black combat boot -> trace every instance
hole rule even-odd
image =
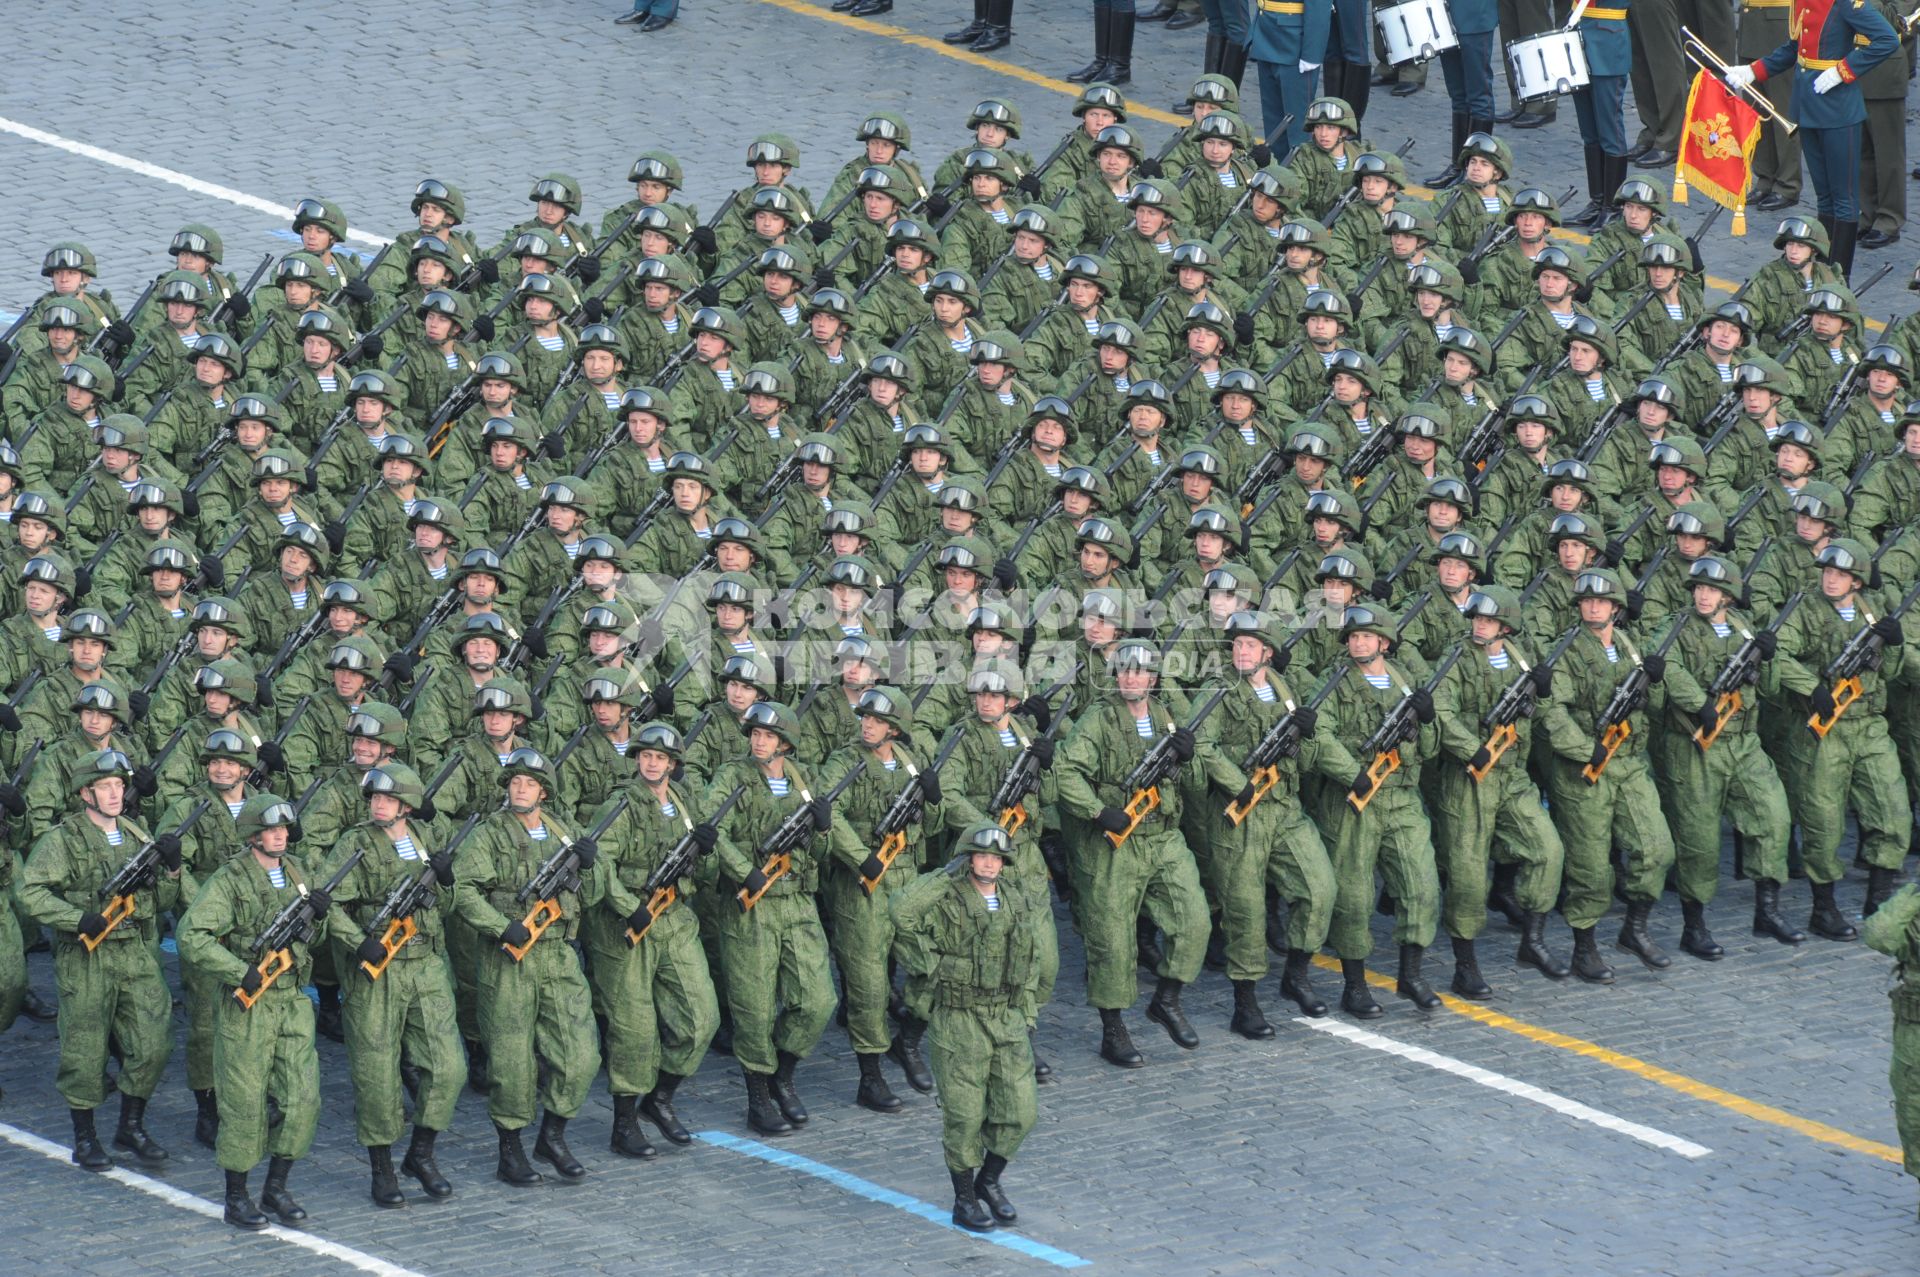
[[[1545,938],[1546,914],[1524,912],[1521,942],[1516,953],[1516,960],[1522,964],[1533,966],[1550,979],[1565,979],[1570,973],[1570,968],[1555,957],[1547,947]]]
[[[24,997],[20,1012],[36,1023],[55,1023],[58,1018],[57,1008],[43,999],[34,991],[29,988]]]
[[[1111,38],[1111,8],[1096,6],[1093,10],[1094,34],[1094,56],[1092,61],[1084,67],[1063,77],[1073,83],[1092,83],[1106,78]]]
[[[1781,883],[1757,879],[1755,883],[1755,900],[1752,933],[1757,936],[1769,936],[1784,944],[1799,944],[1807,939],[1806,933],[1789,924],[1779,910]]]
[[[795,1128],[783,1115],[773,1099],[771,1087],[771,1076],[743,1069],[748,1097],[747,1117],[750,1128],[761,1134],[774,1135],[791,1133]]]
[[[371,1180],[370,1195],[375,1205],[382,1208],[401,1208],[407,1203],[400,1189],[396,1173],[392,1163],[390,1145],[366,1146],[370,1161]]]
[[[215,1148],[219,1124],[219,1117],[215,1092],[211,1089],[193,1090],[196,1106],[196,1117],[194,1133],[194,1141],[210,1149]]]
[[[693,1139],[678,1119],[672,1104],[673,1097],[679,1084],[685,1080],[683,1076],[660,1071],[653,1090],[639,1100],[638,1110],[640,1114],[657,1126],[664,1137],[674,1144],[687,1146]]]
[[[1657,945],[1648,928],[1653,901],[1629,901],[1617,943],[1619,947],[1638,956],[1647,967],[1657,970],[1666,969],[1671,965],[1671,960]]]
[[[168,1161],[169,1153],[150,1137],[144,1126],[144,1115],[148,1100],[127,1095],[123,1091],[118,1127],[113,1140],[113,1146],[133,1152],[142,1162],[159,1163]]]
[[[1831,250],[1829,256],[1832,263],[1849,283],[1859,229],[1857,223],[1850,221],[1841,224],[1837,221],[1832,227],[1830,233]]]
[[[1835,885],[1831,883],[1811,883],[1813,903],[1808,929],[1816,935],[1835,941],[1851,941],[1858,938],[1858,931],[1838,908],[1835,899]]]
[[[1052,1081],[1053,1071],[1049,1063],[1038,1053],[1036,1031],[1029,1029],[1030,1050],[1034,1061],[1034,1074],[1036,1083],[1045,1083]]]
[[[777,1052],[777,1068],[771,1078],[771,1091],[776,1103],[787,1120],[795,1127],[804,1126],[809,1119],[809,1114],[797,1093],[794,1081],[794,1073],[799,1057],[787,1052]]]
[[[1680,947],[1689,954],[1706,961],[1719,961],[1724,955],[1724,948],[1714,939],[1706,922],[1703,902],[1682,900],[1683,932]]]
[[[903,1102],[892,1092],[881,1071],[880,1064],[882,1057],[880,1053],[861,1053],[857,1055],[860,1078],[856,1098],[858,1104],[875,1112],[888,1113],[900,1112]]]
[[[983,1167],[974,1177],[974,1188],[979,1199],[986,1204],[995,1220],[1004,1223],[1017,1222],[1017,1211],[1001,1187],[1000,1176],[1008,1164],[1007,1159],[997,1154],[989,1153],[985,1155]]]
[[[1271,1039],[1274,1035],[1274,1030],[1265,1017],[1257,1000],[1256,982],[1251,980],[1237,980],[1232,982],[1234,991],[1234,1010],[1230,1026],[1233,1032],[1251,1040]]]
[[[565,1130],[568,1120],[547,1110],[544,1114],[533,1152],[535,1157],[548,1161],[563,1180],[577,1181],[583,1178],[586,1172],[585,1167],[571,1153],[565,1139]]]
[[[287,1183],[294,1159],[276,1156],[271,1157],[260,1200],[261,1206],[287,1224],[296,1224],[307,1220],[308,1214],[291,1195]]]
[[[1199,1046],[1199,1039],[1180,1006],[1181,982],[1164,976],[1157,983],[1155,992],[1145,1012],[1147,1018],[1161,1024],[1176,1045],[1191,1050]]]
[[[1105,81],[1115,85],[1124,85],[1131,82],[1131,62],[1136,16],[1133,10],[1121,11],[1110,9],[1109,61],[1106,68]]]
[[[899,1018],[897,1033],[887,1053],[902,1069],[910,1086],[920,1093],[931,1093],[934,1083],[932,1075],[923,1057],[921,1043],[927,1027],[926,1021],[902,1014]]]
[[[1399,965],[1396,986],[1396,994],[1412,1001],[1421,1010],[1430,1010],[1440,1005],[1440,999],[1425,979],[1421,970],[1424,954],[1424,946],[1403,943],[1399,948]]]
[[[1573,929],[1574,944],[1572,960],[1572,972],[1585,982],[1609,984],[1614,981],[1614,971],[1606,965],[1599,952],[1593,927]]]
[[[1142,916],[1136,919],[1137,961],[1142,970],[1155,974],[1164,960],[1164,953],[1159,944],[1155,925],[1148,917]]]
[[[431,1198],[438,1200],[451,1196],[452,1188],[438,1168],[435,1156],[436,1131],[417,1125],[413,1129],[411,1140],[402,1161],[401,1169],[418,1180],[424,1192]]]
[[[655,1158],[659,1152],[648,1140],[638,1122],[636,1113],[639,1097],[631,1095],[614,1095],[613,1099],[614,1119],[610,1142],[610,1150],[621,1156],[637,1159]]]
[[[1528,912],[1519,903],[1516,892],[1516,886],[1520,865],[1496,863],[1494,867],[1488,901],[1490,906],[1500,911],[1509,924],[1517,928],[1524,929]]]
[[[528,1186],[542,1182],[543,1176],[531,1167],[524,1149],[521,1132],[518,1128],[508,1129],[496,1123],[499,1151],[496,1175],[501,1181],[516,1186]]]
[[[1344,983],[1341,1004],[1343,1010],[1357,1019],[1368,1020],[1382,1018],[1384,1010],[1373,997],[1368,985],[1364,960],[1340,959]]]
[[[73,1108],[70,1113],[74,1135],[72,1161],[84,1169],[94,1172],[103,1172],[112,1168],[114,1163],[99,1142],[95,1127],[94,1110]]]
[[[989,0],[974,0],[974,13],[972,21],[958,30],[946,33],[942,37],[943,42],[950,45],[970,45],[982,35],[988,24],[986,11]]]
[[[1328,1010],[1326,1003],[1316,994],[1311,981],[1311,954],[1308,950],[1295,949],[1287,951],[1280,987],[1281,995],[1295,1001],[1302,1013],[1311,1018],[1325,1017]]]
[[[248,1189],[246,1171],[225,1171],[226,1186],[224,1204],[224,1217],[226,1222],[235,1227],[255,1231],[265,1229],[269,1221],[256,1205]]]
[[[1898,870],[1870,866],[1868,886],[1863,904],[1863,918],[1871,916],[1893,895],[1898,878]]]
[[[989,23],[971,47],[973,52],[980,53],[995,51],[1008,45],[1011,39],[1011,23],[1013,0],[989,0]]]
[[[1487,1000],[1494,992],[1484,979],[1478,965],[1474,940],[1454,937],[1451,942],[1455,963],[1455,969],[1450,988],[1456,995],[1473,1000]]]
[[[1110,1063],[1128,1069],[1144,1067],[1144,1059],[1134,1046],[1124,1022],[1122,1010],[1114,1009],[1101,1009],[1102,1034],[1100,1055]]]
[[[974,1172],[967,1170],[950,1171],[955,1197],[952,1219],[957,1226],[970,1231],[979,1232],[991,1231],[995,1226],[993,1219],[979,1201],[974,1184]],[[1111,12],[1105,9],[1095,9],[1096,14]]]

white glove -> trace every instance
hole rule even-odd
[[[1738,90],[1752,87],[1756,80],[1754,73],[1749,66],[1736,66],[1728,69],[1724,76],[1724,80],[1731,88]]]
[[[1304,75],[1309,74],[1318,69],[1322,64],[1301,60],[1298,64],[1299,73]]]
[[[1826,69],[1820,72],[1813,83],[1813,88],[1816,94],[1824,95],[1843,82],[1843,78],[1839,69],[1835,67]]]

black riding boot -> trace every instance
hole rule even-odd
[[[1090,83],[1104,79],[1108,64],[1108,57],[1111,40],[1111,9],[1097,6],[1093,10],[1095,53],[1093,60],[1080,70],[1067,74],[1064,78],[1073,83]]]
[[[1436,189],[1447,189],[1459,182],[1463,176],[1459,157],[1468,129],[1468,116],[1455,112],[1452,117],[1451,147],[1448,157],[1448,165],[1441,173],[1426,180],[1428,185]]]
[[[958,30],[947,33],[941,38],[949,45],[964,45],[971,44],[982,35],[987,25],[986,13],[988,0],[974,0],[974,11],[972,21]]]
[[[1128,84],[1131,79],[1131,60],[1136,14],[1130,10],[1124,12],[1110,11],[1110,27],[1109,61],[1106,68],[1105,80],[1115,86]]]
[[[989,10],[989,23],[971,47],[973,52],[990,52],[1007,46],[1011,39],[1011,17],[1014,0],[988,0]]]

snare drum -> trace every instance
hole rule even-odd
[[[1458,48],[1457,36],[1444,0],[1404,0],[1404,2],[1375,10],[1375,21],[1389,64],[1395,66],[1429,61],[1443,51]]]
[[[1525,103],[1557,97],[1590,86],[1590,77],[1584,47],[1578,32],[1554,31],[1527,38],[1511,41],[1506,46],[1516,97]]]

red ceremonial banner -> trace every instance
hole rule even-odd
[[[1746,225],[1744,206],[1752,177],[1752,157],[1762,126],[1760,114],[1717,78],[1701,70],[1694,76],[1681,132],[1673,197],[1675,204],[1686,204],[1689,183],[1734,213],[1731,233],[1744,236]]]

